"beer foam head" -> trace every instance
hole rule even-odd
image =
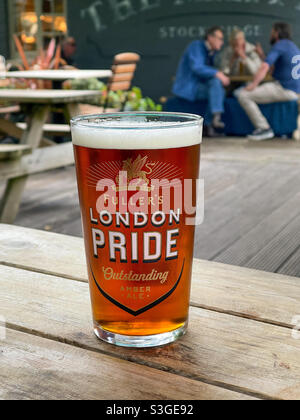
[[[72,120],[72,136],[74,145],[98,149],[118,149],[122,150],[149,149],[163,149],[187,147],[200,144],[202,140],[202,118],[196,115],[169,113],[121,113],[117,114],[106,114],[95,116],[78,117]]]

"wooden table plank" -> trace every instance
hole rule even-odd
[[[45,90],[7,89],[0,89],[0,102],[9,102],[28,103],[32,104],[36,103],[47,104],[54,104],[71,103],[82,102],[99,97],[103,94],[99,91],[87,90]]]
[[[180,394],[180,399],[188,400],[225,399],[252,399],[250,397],[218,387],[190,379],[98,353],[77,348],[51,340],[8,329],[5,342],[1,344],[0,375],[1,386],[0,399],[5,400],[76,400],[80,399],[89,400],[125,400],[129,399],[140,400],[177,400]]]
[[[5,144],[0,144],[0,156],[1,166],[3,165],[3,161],[13,160],[16,159],[20,158],[23,154],[27,153],[31,153],[31,149],[30,147],[25,145]]]
[[[292,319],[299,311],[300,281],[296,278],[268,273],[206,261],[195,260],[193,270],[192,297],[193,305],[201,307],[234,314],[284,326],[292,327]],[[83,282],[87,282],[87,271],[82,239],[46,232],[6,225],[0,225],[0,263],[42,273],[55,275]]]
[[[30,71],[6,72],[0,72],[0,78],[18,78],[27,79],[50,80],[61,81],[71,79],[78,79],[97,78],[101,79],[108,78],[112,76],[112,70],[28,70]]]
[[[49,338],[89,350],[101,352],[161,370],[165,370],[183,376],[223,387],[255,397],[266,398],[288,398],[292,395],[300,399],[300,360],[299,356],[300,342],[292,338],[290,329],[271,325],[247,319],[193,307],[191,311],[189,332],[186,337],[171,345],[162,348],[138,350],[118,348],[97,340],[92,333],[88,284],[9,267],[1,266],[0,303],[2,315],[6,318],[9,327]],[[73,260],[65,263],[71,264]]]
[[[254,80],[254,76],[252,75],[237,75],[235,76],[231,76],[229,77],[231,81],[231,82],[240,83],[244,83],[251,82]],[[264,82],[270,82],[274,81],[273,77],[271,75],[267,75],[265,79],[264,78]]]
[[[16,106],[2,107],[0,105],[0,115],[3,115],[12,113],[16,113],[20,112],[21,109],[20,108],[18,105],[14,105]]]

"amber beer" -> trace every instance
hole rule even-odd
[[[196,203],[196,181],[199,175],[200,149],[202,137],[202,118],[193,115],[161,113],[124,113],[74,118],[72,122],[72,134],[75,153],[79,194],[81,207],[95,332],[99,338],[116,345],[132,347],[150,347],[172,342],[185,333],[187,328],[195,228],[189,208]],[[186,179],[191,187],[187,189]]]

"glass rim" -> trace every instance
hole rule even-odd
[[[204,118],[195,114],[171,112],[162,112],[143,111],[139,112],[119,112],[103,114],[80,115],[71,119],[71,128],[76,127],[109,130],[153,130],[170,129],[196,126],[203,125]],[[154,117],[169,118],[169,121],[162,121],[159,126],[150,125],[146,120],[143,124],[136,126],[131,126],[119,124],[115,126],[111,125],[101,124],[101,120],[105,121],[112,120],[123,119],[126,121],[130,121],[130,119],[137,117]],[[100,121],[96,123],[88,120],[96,120],[96,119]],[[182,121],[179,121],[181,117]]]

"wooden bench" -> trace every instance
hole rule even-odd
[[[44,124],[43,129],[43,133],[47,135],[51,135],[54,136],[63,134],[67,135],[69,134],[70,136],[71,130],[70,125],[66,124]],[[18,123],[15,125],[23,131],[27,130],[27,123]]]
[[[37,173],[74,164],[73,148],[71,143],[50,147],[42,148],[44,127],[48,119],[52,107],[59,105],[64,107],[65,112],[68,112],[68,105],[91,100],[100,96],[99,91],[78,91],[44,90],[37,91],[31,90],[0,90],[0,101],[16,103],[16,101],[26,104],[26,110],[28,125],[21,128],[17,126],[10,121],[3,119],[0,120],[0,128],[10,130],[12,136],[21,138],[21,146],[2,146],[2,153],[3,159],[0,166],[0,181],[6,181],[6,187],[0,205],[0,222],[13,223],[17,215],[21,200],[28,176]],[[22,128],[26,128],[25,132]]]
[[[17,113],[20,112],[21,109],[20,106],[16,105],[15,106],[11,106],[1,107],[0,105],[0,114],[4,115],[13,113]]]
[[[26,154],[31,152],[31,148],[25,145],[0,145],[0,161],[5,161],[18,159],[22,157],[22,155]]]

